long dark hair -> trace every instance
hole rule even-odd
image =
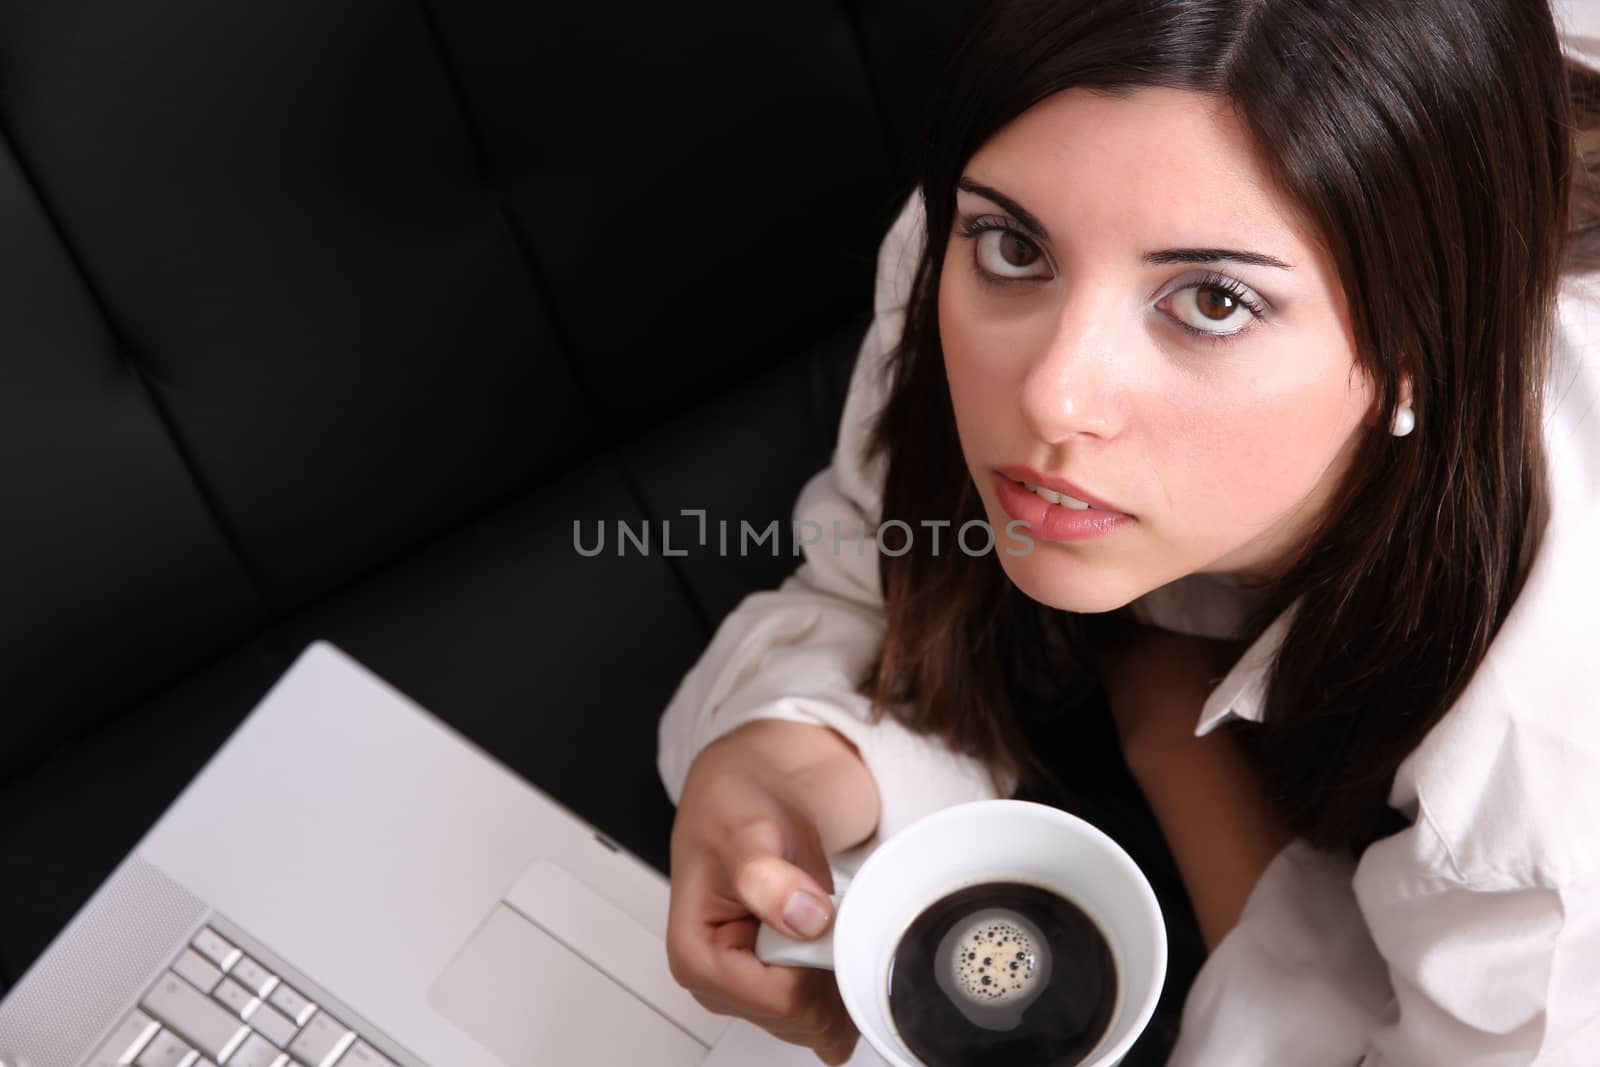
[[[1561,273],[1600,268],[1600,179],[1584,152],[1600,153],[1600,75],[1563,57],[1550,7],[1538,0],[1117,0],[997,0],[977,6],[934,99],[920,174],[928,231],[872,448],[888,457],[882,520],[984,519],[957,440],[937,326],[937,288],[963,166],[994,133],[1048,95],[1080,85],[1118,93],[1157,85],[1230,99],[1277,177],[1312,219],[1341,275],[1359,363],[1373,378],[1379,412],[1308,550],[1269,590],[1244,636],[1250,639],[1290,605],[1300,605],[1270,673],[1263,729],[1251,731],[1279,811],[1296,834],[1324,847],[1358,850],[1398,825],[1385,800],[1396,769],[1464,689],[1518,592],[1526,559],[1536,546],[1544,484],[1542,394]],[[864,690],[879,710],[1011,774],[1038,769],[1024,742],[1018,706],[1043,701],[1064,714],[1096,685],[1085,652],[1098,619],[1040,606],[1014,587],[993,555],[979,558],[912,547],[880,561],[888,634]],[[1412,380],[1418,432],[1400,446],[1387,432],[1404,377]]]

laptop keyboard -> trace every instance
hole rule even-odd
[[[208,926],[201,929],[88,1061],[86,1067],[387,1067],[397,1066],[331,1012],[320,1006]]]

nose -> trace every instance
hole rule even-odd
[[[1056,320],[1049,342],[1032,364],[1022,383],[1021,407],[1026,420],[1038,438],[1054,446],[1078,436],[1111,437],[1119,424],[1115,412],[1115,350],[1108,331],[1100,327],[1107,317],[1103,309],[1096,310],[1087,300],[1068,300]]]

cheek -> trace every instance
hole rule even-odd
[[[947,276],[941,286],[939,297],[939,332],[947,382],[963,450],[970,452],[974,436],[993,424],[1004,389],[1001,376],[986,357],[995,350],[972,309],[970,295]]]
[[[1036,342],[1037,316],[1018,314],[996,314],[982,302],[983,294],[973,291],[977,283],[966,277],[951,278],[948,269],[939,294],[939,329],[947,382],[964,448],[977,439],[992,437],[1000,427],[1014,423],[1018,413],[1018,397]]]
[[[1199,390],[1179,398],[1167,411],[1168,425],[1150,439],[1168,454],[1159,467],[1173,473],[1166,486],[1174,509],[1181,513],[1212,512],[1223,525],[1254,529],[1279,517],[1316,491],[1359,421],[1362,407],[1336,372],[1314,381],[1243,387],[1236,381],[1229,390]]]

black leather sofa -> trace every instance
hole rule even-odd
[[[328,638],[639,855],[664,868],[671,811],[653,767],[657,715],[723,615],[748,591],[774,585],[793,568],[792,540],[742,556],[696,545],[699,521],[785,525],[800,484],[827,462],[850,367],[867,320],[875,247],[909,188],[925,96],[958,21],[960,3],[929,0],[705,0],[692,4],[180,0],[10,0],[0,4],[0,732],[0,980],[14,980],[309,641]],[[617,552],[616,523],[652,527],[651,550]],[[605,523],[607,551],[590,559],[576,550],[575,521],[587,546]]]

